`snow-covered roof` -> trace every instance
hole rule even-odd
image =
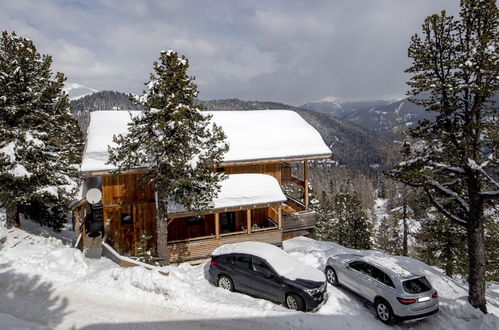
[[[229,145],[229,149],[224,158],[224,163],[279,159],[297,159],[326,158],[331,157],[331,152],[318,132],[299,115],[293,111],[283,110],[259,110],[257,111],[222,111],[210,112],[213,116],[213,121],[224,129]],[[114,169],[114,165],[106,164],[108,158],[108,146],[114,146],[112,139],[114,135],[127,133],[127,125],[131,120],[131,116],[139,115],[140,111],[95,111],[90,114],[90,122],[87,133],[87,140],[81,168],[81,172],[105,171]]]
[[[229,177],[221,182],[221,190],[217,197],[214,201],[210,209],[220,209],[234,207],[283,202],[286,198],[282,191],[278,182],[275,178],[269,175],[261,174],[235,174],[227,176]],[[168,214],[186,212],[186,209],[181,205],[168,202]]]
[[[325,282],[325,277],[323,273],[317,269],[301,262],[291,256],[281,249],[271,244],[260,242],[247,241],[223,245],[212,252],[212,256],[234,253],[250,254],[261,258],[267,261],[278,274],[291,280],[302,279],[321,282]]]

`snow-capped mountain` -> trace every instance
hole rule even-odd
[[[380,100],[366,101],[344,102],[339,102],[336,98],[332,97],[326,97],[317,101],[304,104],[300,107],[307,109],[325,113],[331,114],[340,118],[347,116],[352,112],[364,108],[368,108],[390,104],[393,101]]]
[[[301,107],[307,109],[330,114],[336,115],[341,112],[343,108],[339,101],[336,98],[329,96],[316,101],[307,103],[302,105]]]
[[[76,100],[88,95],[89,95],[99,91],[97,90],[77,83],[67,82],[66,82],[65,86],[63,89],[69,96],[70,100]]]
[[[345,119],[355,123],[365,128],[387,134],[398,134],[416,126],[418,122],[424,119],[433,119],[435,115],[424,110],[424,108],[413,103],[406,99],[401,100],[385,105],[361,108],[343,117]]]

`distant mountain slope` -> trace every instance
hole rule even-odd
[[[416,105],[406,98],[387,105],[383,105],[371,107],[366,107],[350,113],[342,118],[368,129],[376,131],[391,138],[399,137],[402,132],[406,131],[410,128],[415,128],[419,122],[425,119],[434,120],[436,116],[436,112],[432,112],[426,111],[424,107]],[[497,105],[499,102],[499,93],[492,99]]]
[[[299,107],[319,112],[331,114],[336,116],[342,118],[354,111],[364,108],[368,108],[378,106],[386,105],[391,103],[391,101],[376,100],[372,101],[345,102],[339,102],[333,98],[329,97],[318,101],[304,104]]]
[[[140,110],[142,107],[132,102],[127,94],[121,92],[109,91],[102,91],[91,94],[81,97],[81,98],[70,101],[70,107],[73,113],[78,119],[80,126],[85,134],[88,126],[90,117],[89,114],[94,111],[101,110],[111,110],[115,109],[117,110],[121,109],[126,110]]]
[[[98,92],[98,90],[76,83],[66,82],[64,87],[63,90],[67,92],[70,99],[71,100],[76,100],[85,96],[90,95],[96,92]]]
[[[90,112],[98,110],[111,110],[115,108],[121,109],[132,110],[138,110],[143,108],[133,102],[132,102],[127,94],[121,92],[111,91],[100,91],[70,102],[71,107],[74,112],[79,112],[88,111]]]
[[[416,126],[418,122],[424,119],[433,119],[435,114],[425,111],[423,107],[414,104],[407,99],[404,99],[390,104],[363,108],[355,111],[343,117],[343,118],[368,129],[392,136],[400,134],[408,129]]]

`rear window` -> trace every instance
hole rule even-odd
[[[412,294],[416,294],[424,292],[431,290],[431,285],[424,276],[420,278],[403,281],[402,284],[405,292]]]

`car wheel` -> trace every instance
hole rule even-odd
[[[335,286],[338,286],[339,284],[337,276],[335,270],[331,267],[326,267],[325,274],[328,283],[329,283]]]
[[[304,303],[302,298],[295,294],[289,293],[291,294],[286,295],[285,302],[286,307],[289,309],[299,311],[304,311]]]
[[[228,276],[224,275],[220,275],[218,278],[217,282],[217,286],[230,291],[234,291],[234,287],[232,279]]]
[[[392,324],[394,320],[394,315],[391,307],[389,303],[382,299],[378,299],[375,303],[375,305],[376,313],[379,319],[384,323],[388,324]]]

